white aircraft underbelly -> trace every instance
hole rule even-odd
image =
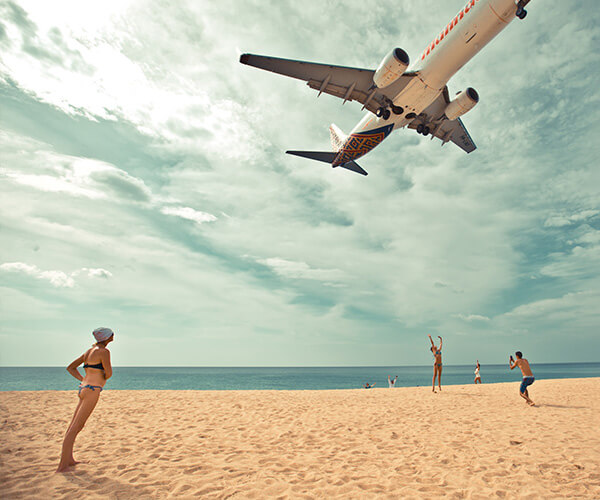
[[[402,107],[405,112],[401,115],[394,115],[393,113],[389,119],[379,118],[368,111],[360,122],[355,126],[350,135],[372,131],[388,125],[393,124],[393,129],[402,128],[413,119],[405,117],[411,113],[418,115],[432,103],[439,95],[441,91],[429,86],[419,77],[415,77],[410,82],[393,101],[394,105]]]

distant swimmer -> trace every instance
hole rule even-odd
[[[389,388],[394,388],[398,377],[397,374],[393,380],[389,374],[388,376],[388,382]]]
[[[441,385],[442,363],[442,357],[441,353],[442,347],[442,340],[441,336],[437,336],[440,340],[439,348],[436,346],[432,339],[431,335],[428,335],[429,339],[431,343],[431,351],[433,354],[435,359],[434,364],[432,386],[432,390],[435,394],[435,381],[437,376],[439,389],[441,392]]]
[[[474,374],[475,374],[474,384],[480,383],[481,384],[482,382],[480,374],[480,365],[478,359],[477,362]]]
[[[517,351],[515,354],[518,360],[513,359],[511,354],[510,359],[509,365],[511,370],[518,366],[522,372],[523,378],[519,390],[520,396],[524,398],[530,406],[534,406],[535,404],[529,397],[527,387],[533,383],[535,379],[531,370],[528,360],[523,358],[521,352]]]
[[[367,382],[362,386],[366,389],[369,389],[374,387],[376,384],[377,383],[373,383],[371,384]]]
[[[96,340],[95,344],[83,354],[76,359],[67,367],[67,371],[81,383],[78,390],[78,404],[64,438],[60,462],[56,472],[64,472],[70,467],[77,464],[73,456],[74,441],[94,409],[106,382],[112,375],[112,369],[109,350],[105,347],[114,340],[114,332],[109,328],[96,328],[92,333]],[[97,424],[95,440],[102,439],[101,423]],[[82,363],[85,371],[84,378],[79,371],[78,368]]]

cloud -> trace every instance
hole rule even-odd
[[[267,258],[265,259],[257,259],[258,262],[271,268],[277,274],[285,278],[298,279],[304,279],[322,281],[333,282],[343,279],[344,273],[338,269],[325,269],[311,268],[307,263],[303,262],[291,261],[279,258]],[[333,286],[329,282],[327,286]]]
[[[61,288],[71,288],[75,286],[75,282],[72,277],[71,277],[62,271],[54,270],[42,271],[37,266],[19,262],[17,262],[0,264],[0,269],[6,272],[22,273],[33,277],[37,279],[49,281],[53,286]]]
[[[199,224],[206,222],[212,222],[217,220],[217,217],[209,213],[198,211],[190,207],[176,207],[166,206],[161,208],[161,212],[166,215],[170,215],[193,221]]]
[[[562,227],[570,225],[576,222],[580,222],[593,217],[600,213],[598,210],[583,210],[581,212],[569,215],[554,215],[546,219],[544,223],[544,227]]]
[[[61,193],[93,200],[109,200],[115,202],[148,202],[152,200],[152,193],[143,181],[108,163],[94,159],[62,154],[52,151],[49,145],[36,141],[31,141],[7,131],[0,131],[0,145],[3,149],[2,156],[2,164],[7,166],[0,169],[0,175],[9,178],[12,182],[50,193]]]
[[[75,271],[70,276],[77,276],[81,274],[84,274],[91,278],[110,279],[113,275],[111,272],[105,269],[99,268],[82,268],[81,270]]]
[[[536,325],[539,330],[540,326],[552,325],[549,329],[563,328],[566,323],[571,331],[577,331],[583,324],[588,328],[593,326],[600,318],[600,313],[594,305],[600,303],[600,292],[596,290],[587,290],[585,291],[568,293],[563,296],[541,300],[521,305],[504,315],[505,318],[515,318],[524,325]]]
[[[103,198],[106,196],[101,192],[93,189],[89,189],[71,180],[47,175],[21,174],[21,173],[6,171],[0,171],[0,173],[17,183],[35,188],[42,191],[63,193],[95,199]]]
[[[0,79],[12,82],[25,91],[73,116],[83,116],[91,120],[126,121],[137,127],[139,131],[162,142],[161,147],[168,150],[210,151],[226,159],[235,160],[254,158],[261,154],[262,141],[253,129],[254,115],[244,106],[230,98],[211,94],[196,74],[187,74],[186,69],[164,72],[157,64],[170,64],[160,49],[153,49],[155,40],[168,38],[174,46],[180,42],[173,32],[186,33],[189,21],[185,6],[174,6],[169,10],[174,19],[164,17],[164,8],[147,8],[135,2],[105,2],[103,12],[92,8],[87,12],[74,6],[56,5],[56,9],[36,8],[26,12],[20,7],[8,4],[10,29],[7,33],[10,44],[3,54],[3,64]],[[167,56],[173,65],[176,59],[171,51]],[[148,50],[139,50],[143,44]],[[128,33],[133,28],[138,33]]]
[[[0,270],[7,272],[20,273],[42,280],[48,281],[53,286],[59,288],[73,288],[76,284],[74,277],[84,274],[91,278],[100,278],[107,279],[112,277],[112,273],[104,269],[98,268],[84,268],[75,271],[69,274],[59,270],[51,270],[43,271],[34,265],[21,262],[13,262],[0,265]]]
[[[483,321],[487,322],[490,321],[490,318],[486,316],[473,314],[466,315],[462,314],[456,314],[452,315],[452,316],[463,320],[468,322],[479,321]]]

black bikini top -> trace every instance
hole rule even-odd
[[[97,369],[104,370],[102,362],[95,364],[87,364],[87,363],[82,366],[85,368],[92,368]]]

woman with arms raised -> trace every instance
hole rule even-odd
[[[74,460],[73,451],[74,442],[78,434],[83,428],[88,418],[94,409],[107,379],[112,376],[112,368],[110,358],[110,353],[106,346],[115,339],[112,329],[102,327],[94,330],[93,334],[97,342],[88,350],[69,365],[66,369],[72,376],[81,381],[79,388],[79,401],[72,419],[64,438],[60,462],[56,472],[63,472],[78,463]],[[78,367],[84,363],[85,377],[81,376]]]
[[[431,345],[430,349],[433,354],[435,359],[434,364],[433,371],[432,390],[435,394],[435,381],[437,376],[439,389],[441,392],[441,385],[442,363],[442,355],[441,351],[442,347],[442,340],[441,336],[438,336],[440,343],[438,348],[432,339],[431,335],[428,335]]]

